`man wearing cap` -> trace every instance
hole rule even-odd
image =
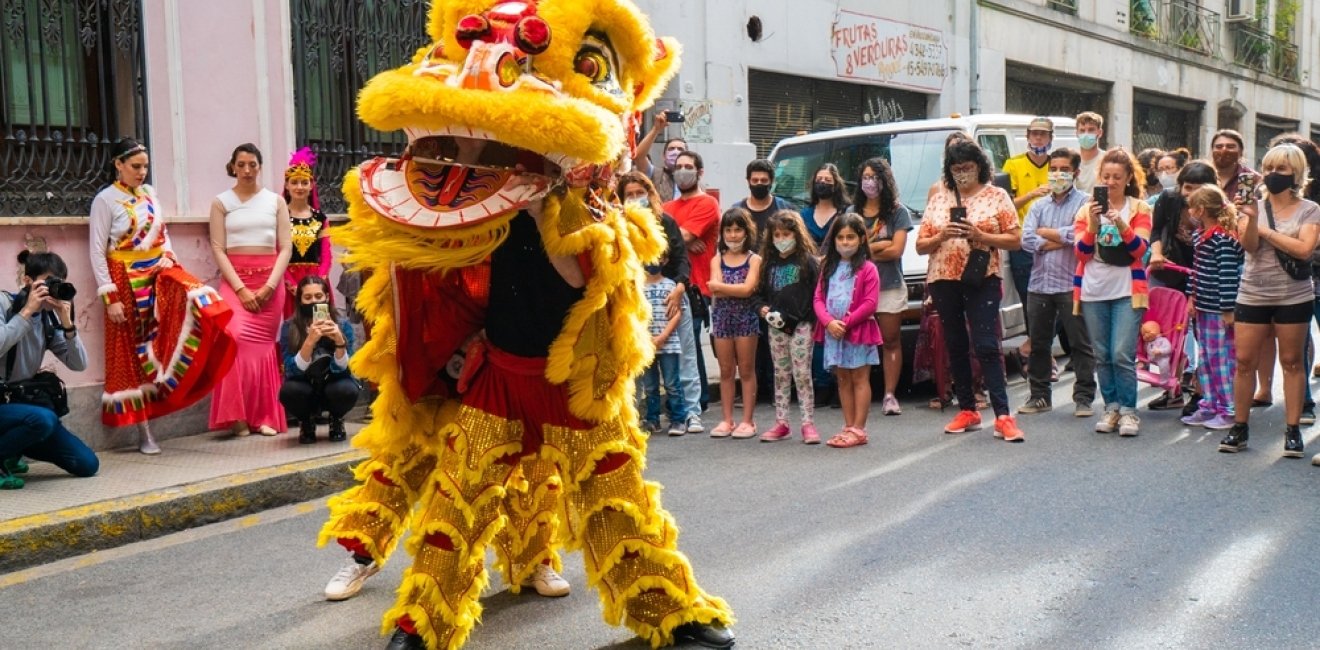
[[[1049,118],[1037,117],[1028,124],[1026,137],[1028,148],[1026,152],[1009,158],[1003,165],[1003,172],[1008,174],[1011,184],[1014,204],[1017,210],[1020,227],[1024,221],[1029,207],[1036,199],[1049,195],[1048,180],[1048,158],[1053,136],[1053,123]],[[1020,300],[1025,304],[1033,263],[1033,255],[1024,249],[1009,252],[1010,267],[1013,283]],[[1030,354],[1031,344],[1029,339],[1019,349],[1019,360]],[[1026,320],[1026,309],[1023,313]]]

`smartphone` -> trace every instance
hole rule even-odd
[[[1093,199],[1096,204],[1100,206],[1102,214],[1109,211],[1109,192],[1107,186],[1100,185],[1093,188]]]
[[[950,208],[949,212],[950,216],[950,221],[954,223],[961,223],[966,221],[967,215],[967,208],[964,206],[956,206]]]
[[[317,303],[313,309],[313,320],[325,320],[329,319],[329,305],[325,303]]]
[[[1235,202],[1239,204],[1251,203],[1254,199],[1258,178],[1255,174],[1247,172],[1238,175],[1238,186],[1235,197]]]
[[[681,123],[685,122],[685,116],[680,111],[674,110],[668,110],[664,112],[666,118],[669,123]]]

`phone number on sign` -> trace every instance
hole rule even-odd
[[[933,62],[921,61],[909,61],[906,65],[906,71],[909,76],[930,77],[945,78],[947,70],[945,64]]]

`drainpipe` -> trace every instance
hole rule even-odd
[[[969,29],[969,39],[970,49],[969,53],[970,101],[969,114],[980,114],[979,78],[979,32],[980,28],[979,13],[979,2],[975,0],[968,5],[970,10]]]

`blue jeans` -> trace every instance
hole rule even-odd
[[[1097,377],[1106,411],[1118,411],[1123,414],[1135,414],[1137,394],[1136,357],[1137,334],[1145,309],[1133,309],[1130,296],[1112,300],[1082,302],[1082,315],[1092,340],[1096,361]]]
[[[693,415],[700,414],[702,397],[704,392],[698,367],[698,351],[696,343],[697,334],[694,328],[690,300],[685,294],[682,303],[680,321],[677,331],[681,346],[679,373],[679,381],[686,406],[686,413]]]
[[[652,364],[642,374],[643,391],[646,397],[645,421],[658,423],[661,413],[661,398],[659,388],[663,381],[671,423],[685,422],[687,414],[685,398],[679,387],[680,363],[681,354],[667,353],[669,354],[657,353]]]
[[[0,459],[26,457],[35,460],[49,462],[75,476],[88,477],[95,475],[99,468],[99,460],[89,447],[64,427],[53,411],[40,407],[21,404],[2,404],[0,408]]]

